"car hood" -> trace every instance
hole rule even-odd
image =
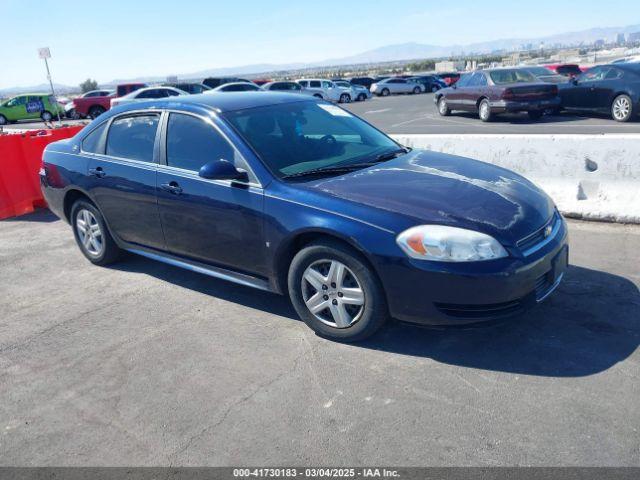
[[[544,225],[554,213],[554,204],[545,193],[525,178],[513,172],[490,164],[461,157],[427,151],[416,150],[393,160],[362,170],[305,184],[307,188],[359,204],[395,214],[409,220],[403,223],[402,228],[419,224],[439,224],[471,229],[490,234],[503,243],[511,245]]]

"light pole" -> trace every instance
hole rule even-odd
[[[44,60],[46,68],[47,74],[47,78],[50,84],[51,92],[54,100],[57,104],[57,100],[52,80],[48,64],[48,59],[51,58],[51,55],[49,47],[38,48],[38,53],[40,58]],[[59,124],[61,123],[60,114],[59,108],[56,108],[56,111]]]

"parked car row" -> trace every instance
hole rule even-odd
[[[439,114],[443,116],[449,115],[454,111],[470,111],[477,112],[480,119],[485,122],[491,121],[496,115],[507,112],[527,112],[532,119],[539,119],[547,112],[559,113],[564,110],[586,113],[610,114],[613,119],[619,122],[626,122],[635,117],[640,110],[640,63],[620,63],[593,67],[575,76],[571,74],[566,77],[551,73],[548,69],[540,67],[504,68],[481,70],[465,74],[454,84],[450,87],[437,91],[434,98]]]

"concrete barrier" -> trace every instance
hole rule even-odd
[[[477,135],[473,134],[423,135],[391,135],[403,145],[473,158],[504,167],[523,175],[544,189],[554,200],[563,214],[570,217],[630,223],[640,223],[640,134],[568,135]]]

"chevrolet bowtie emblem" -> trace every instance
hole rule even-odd
[[[546,238],[550,236],[552,232],[552,227],[553,226],[549,225],[545,228],[544,233],[544,237]]]

